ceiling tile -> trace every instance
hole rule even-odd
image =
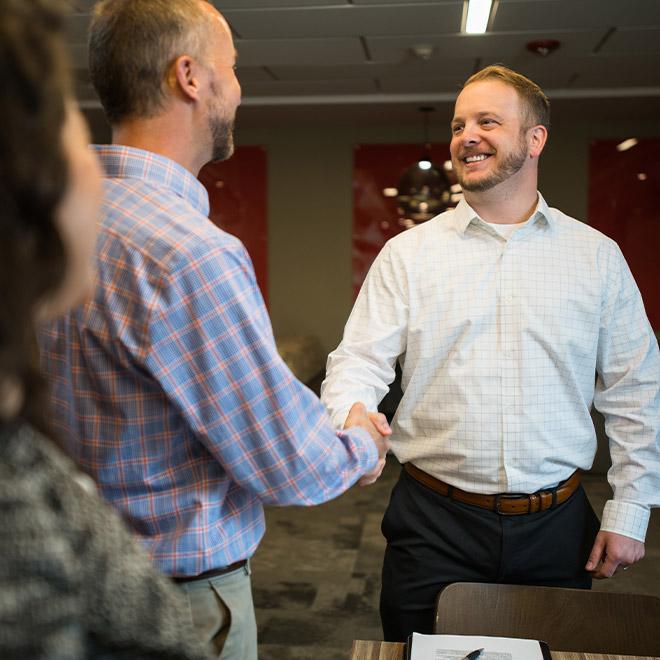
[[[396,76],[390,77],[382,77],[378,79],[381,90],[386,93],[414,93],[427,94],[448,93],[457,94],[461,87],[467,76],[457,75],[437,76],[433,78],[425,77]]]
[[[324,80],[362,78],[401,77],[431,78],[446,75],[444,68],[436,62],[412,59],[406,62],[398,64],[366,62],[362,65],[348,66],[340,66],[328,65],[311,68],[302,66],[286,67],[274,67],[270,69],[276,78],[283,80],[318,79]],[[450,75],[459,77],[463,79],[471,73],[474,66],[474,58],[453,61]]]
[[[358,38],[331,38],[329,39],[290,39],[236,40],[235,45],[238,52],[241,66],[263,66],[298,65],[302,62],[309,66],[331,63],[338,65],[355,64],[362,64],[365,60],[364,50]]]
[[[633,54],[627,55],[607,55],[600,53],[578,60],[574,67],[577,74],[575,82],[576,87],[598,88],[633,87],[660,87],[660,68],[652,57],[641,60]]]
[[[441,4],[448,5],[463,5],[463,0],[384,0],[353,0],[353,4],[358,5],[391,5],[396,4],[404,6],[416,4],[430,4],[437,5]]]
[[[286,7],[296,7],[319,6],[323,5],[328,6],[341,6],[351,4],[346,0],[213,0],[212,4],[222,12],[233,9],[267,8]]]
[[[369,79],[352,79],[350,80],[326,80],[290,81],[250,82],[243,86],[244,97],[260,96],[323,95],[372,94],[378,92],[375,82]]]
[[[500,0],[493,26],[493,30],[535,30],[608,28],[612,26],[625,26],[660,25],[660,2],[653,0]]]
[[[634,53],[644,54],[657,53],[660,51],[660,26],[656,27],[640,28],[624,28],[616,30],[605,43],[600,51],[601,53],[606,54],[619,53],[623,54]],[[660,65],[656,55],[656,66]]]
[[[357,6],[289,8],[253,10],[245,9],[225,12],[225,17],[242,39],[261,38],[340,37],[344,36],[416,34],[423,25],[425,30],[435,33],[452,33],[460,30],[462,6],[457,4],[432,3],[434,4],[421,4],[362,7]]]
[[[242,86],[246,83],[251,82],[270,81],[274,78],[262,67],[247,67],[239,66],[237,69],[237,77]]]

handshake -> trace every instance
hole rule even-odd
[[[361,427],[368,431],[377,448],[379,460],[374,469],[362,476],[358,482],[358,485],[363,486],[369,485],[375,482],[381,474],[385,464],[385,457],[390,445],[387,438],[392,432],[385,416],[381,413],[374,412],[368,413],[365,406],[362,402],[355,402],[351,408],[344,424],[344,429],[346,429],[357,426]]]

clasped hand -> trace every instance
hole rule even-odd
[[[351,408],[345,422],[344,429],[356,426],[359,426],[368,431],[378,450],[378,461],[375,468],[371,471],[362,476],[357,485],[364,486],[374,483],[380,475],[385,465],[385,457],[390,445],[387,438],[392,432],[386,418],[382,413],[372,412],[367,412],[365,405],[360,402],[355,402]]]

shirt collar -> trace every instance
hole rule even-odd
[[[454,220],[456,228],[463,235],[471,223],[483,223],[484,221],[480,218],[476,212],[463,198],[459,203],[454,210]],[[538,200],[536,208],[530,217],[529,224],[542,223],[551,229],[554,222],[549,208],[543,196],[538,192]]]
[[[94,150],[98,156],[107,176],[113,178],[134,178],[149,182],[160,188],[168,188],[172,193],[188,202],[200,213],[208,217],[210,208],[208,194],[203,184],[186,169],[169,158],[148,151],[120,145],[93,145]]]

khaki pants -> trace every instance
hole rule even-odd
[[[193,625],[207,645],[212,655],[220,660],[257,660],[257,630],[251,588],[250,572],[249,564],[227,574],[207,579],[200,579],[180,584],[189,601]]]

